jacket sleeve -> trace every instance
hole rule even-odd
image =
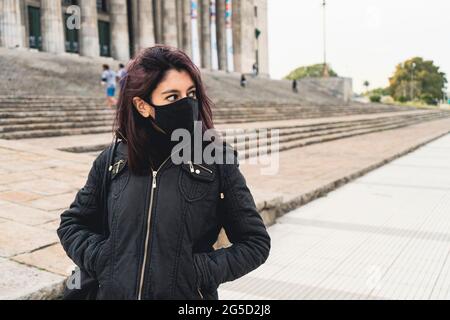
[[[105,236],[101,234],[102,213],[100,209],[99,197],[101,184],[101,170],[103,170],[106,160],[104,159],[106,155],[106,148],[94,161],[89,173],[85,185],[79,190],[69,208],[62,213],[59,227],[57,233],[63,247],[69,257],[73,260],[76,265],[85,270],[93,277],[95,277],[95,259],[101,243],[105,241]]]
[[[271,244],[271,240],[264,224],[263,220],[257,210],[252,194],[247,186],[246,181],[239,169],[239,164],[237,162],[233,164],[225,164],[221,165],[223,172],[222,174],[224,199],[222,204],[225,208],[221,211],[221,215],[222,224],[232,245],[228,247],[209,252],[198,253],[194,254],[194,262],[200,270],[200,274],[197,285],[201,288],[207,291],[213,291],[222,283],[234,280],[250,272],[265,262],[268,257]]]

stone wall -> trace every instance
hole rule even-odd
[[[300,92],[304,86],[309,87],[315,86],[317,90],[330,94],[348,104],[351,100],[353,95],[352,86],[352,79],[344,77],[332,77],[324,78],[309,77],[298,80],[298,88]]]

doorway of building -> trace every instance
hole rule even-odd
[[[64,18],[65,42],[65,51],[68,52],[75,53],[79,53],[79,38],[78,31],[76,28],[70,29],[67,24],[68,19],[72,16],[69,14],[64,14]]]
[[[103,56],[111,56],[110,41],[111,36],[110,35],[110,26],[109,22],[103,21],[98,21],[99,40],[100,48],[100,55]]]
[[[27,6],[28,15],[29,47],[35,49],[42,50],[42,44],[41,25],[40,12],[40,8],[31,6]]]

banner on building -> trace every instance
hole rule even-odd
[[[201,66],[200,53],[199,43],[198,30],[198,5],[197,0],[191,0],[191,37],[192,53],[192,57],[193,61],[196,65],[200,67]]]
[[[227,71],[232,72],[234,71],[233,50],[233,46],[232,25],[232,0],[225,0],[225,31],[226,35],[227,67]]]
[[[216,0],[210,0],[210,32],[211,54],[211,66],[213,70],[217,70],[219,69],[218,60],[217,39],[216,28]]]

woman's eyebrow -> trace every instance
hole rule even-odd
[[[170,90],[163,91],[162,94],[171,93],[178,93],[179,91],[175,89],[168,89]]]
[[[170,90],[163,91],[162,94],[173,93],[179,93],[179,90],[173,89],[168,89]],[[188,91],[195,88],[195,85],[193,85],[186,90]]]

